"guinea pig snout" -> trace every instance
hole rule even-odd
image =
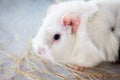
[[[45,48],[39,48],[37,52],[39,53],[37,54],[44,54],[46,52]]]

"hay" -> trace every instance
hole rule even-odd
[[[4,57],[1,61],[0,68],[0,74],[1,80],[104,80],[116,77],[119,79],[120,79],[120,75],[118,74],[114,74],[116,73],[109,72],[100,68],[89,68],[82,72],[78,71],[76,71],[70,68],[70,65],[57,64],[53,64],[47,61],[42,60],[40,57],[36,56],[34,52],[31,50],[30,43],[31,40],[29,40],[29,42],[27,46],[23,56],[22,57],[18,57],[11,55],[9,55],[11,54],[5,51],[1,50],[0,51],[1,55],[4,55]],[[6,45],[6,44],[8,41],[7,40],[5,44],[5,42],[0,46]],[[18,48],[18,52],[15,54],[18,54],[20,50]],[[12,62],[11,66],[10,63],[8,62]],[[8,66],[9,63],[9,68]]]

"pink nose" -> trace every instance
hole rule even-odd
[[[38,51],[39,54],[42,54],[46,52],[44,48],[39,48]]]

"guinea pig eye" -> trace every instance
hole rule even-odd
[[[60,34],[55,34],[53,38],[55,39],[53,40],[59,40],[60,38]]]

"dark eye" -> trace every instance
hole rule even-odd
[[[55,34],[54,36],[54,40],[59,40],[60,38],[60,34]]]

